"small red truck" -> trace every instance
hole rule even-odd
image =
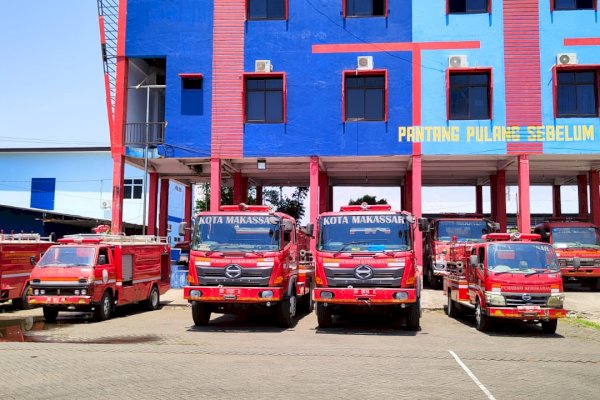
[[[582,283],[588,285],[593,291],[600,291],[600,237],[598,227],[590,222],[561,220],[552,220],[536,226],[533,231],[541,235],[542,241],[552,244],[557,254],[562,275],[564,280],[578,280]]]
[[[277,212],[271,212],[268,206],[239,204],[231,206],[222,206],[218,212],[202,212],[195,216],[190,250],[189,285],[184,288],[184,298],[191,303],[193,320],[196,326],[207,325],[213,312],[243,315],[271,308],[274,312],[279,326],[287,328],[294,324],[297,310],[308,312],[312,311],[311,291],[314,284],[314,268],[310,251],[310,237],[312,228],[307,231],[298,228],[294,219],[288,215]]]
[[[418,330],[420,326],[420,300],[421,284],[413,244],[416,218],[407,212],[393,211],[389,205],[363,205],[342,206],[339,212],[325,212],[318,217],[317,233],[316,262],[316,286],[314,293],[319,327],[326,328],[332,325],[334,315],[359,309],[366,310],[370,308],[389,312],[397,323],[405,319],[407,330]],[[420,219],[419,224],[427,221]]]
[[[448,264],[448,273],[444,278],[444,292],[447,296],[447,314],[451,317],[457,317],[462,310],[474,310],[476,327],[480,331],[490,330],[493,319],[513,319],[536,323],[540,322],[545,333],[552,333],[556,331],[558,318],[566,317],[566,312],[563,307],[564,297],[562,280],[556,254],[552,246],[540,241],[540,234],[492,233],[482,236],[483,242],[473,244],[453,243]]]
[[[38,234],[27,233],[5,234],[0,232],[0,303],[11,300],[14,307],[18,309],[28,308],[28,303],[27,299],[29,288],[28,283],[31,271],[41,256],[53,243],[51,237],[42,237]]]
[[[29,305],[43,305],[43,313],[47,322],[55,322],[59,311],[93,311],[95,320],[107,320],[116,306],[144,301],[146,307],[151,310],[158,309],[161,295],[169,289],[170,275],[170,249],[165,238],[147,235],[133,236],[102,234],[79,234],[65,236],[47,250],[31,273]]]
[[[442,287],[443,277],[447,274],[446,267],[449,257],[448,252],[453,239],[458,242],[472,243],[481,241],[481,236],[499,230],[499,225],[479,214],[444,214],[439,217],[429,220],[429,228],[424,234],[423,247],[424,251],[423,262],[423,274],[426,284],[433,289],[439,289]]]

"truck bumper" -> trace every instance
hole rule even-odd
[[[67,306],[71,305],[75,306],[80,305],[89,305],[92,303],[91,296],[66,296],[54,295],[52,296],[41,295],[37,296],[28,296],[28,303],[32,305],[57,305],[55,306],[63,305]]]
[[[561,268],[561,272],[564,278],[565,277],[588,278],[600,278],[600,268],[580,267],[579,269],[569,268]]]
[[[334,304],[374,305],[390,305],[412,303],[417,303],[417,290],[410,288],[318,288],[313,289],[313,298],[315,302]]]
[[[223,287],[201,286],[184,286],[184,299],[191,301],[219,303],[258,303],[275,302],[280,301],[284,298],[285,290],[280,287]]]
[[[530,307],[524,306],[519,308],[495,307],[488,308],[488,314],[490,317],[526,320],[539,320],[556,319],[566,317],[566,309],[559,309],[539,307]]]

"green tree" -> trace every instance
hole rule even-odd
[[[305,200],[308,194],[308,187],[296,187],[291,197],[283,194],[283,186],[276,189],[269,189],[264,191],[264,198],[266,203],[272,205],[275,210],[279,212],[282,212],[291,216],[297,220],[299,220],[304,216],[305,212],[304,200]]]
[[[362,203],[366,203],[370,205],[381,204],[388,204],[387,200],[383,199],[377,200],[376,196],[371,196],[367,194],[366,194],[361,197],[354,200],[351,199],[348,204],[351,205],[361,205]]]

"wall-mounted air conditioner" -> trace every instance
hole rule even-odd
[[[373,68],[373,57],[371,56],[358,56],[357,61],[357,69],[360,70],[372,70]]]
[[[273,68],[272,64],[270,60],[256,60],[255,63],[255,72],[264,72],[262,73],[268,72],[272,72]]]
[[[450,55],[448,59],[448,66],[451,68],[459,68],[468,67],[468,60],[466,55]]]
[[[556,59],[556,64],[559,65],[569,65],[578,64],[577,55],[574,53],[558,53]]]

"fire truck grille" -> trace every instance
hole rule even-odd
[[[523,295],[519,294],[517,295],[505,295],[506,306],[520,306],[529,305],[546,306],[549,295],[532,295],[526,296],[527,300],[523,299]]]
[[[236,286],[268,286],[273,267],[247,267],[241,268],[241,274],[237,277],[234,271],[227,271],[227,267],[216,267],[196,266],[196,270],[200,285],[215,286],[219,285]]]
[[[49,287],[45,286],[43,287],[39,287],[44,291],[44,295],[52,295],[71,296],[75,295],[74,291],[77,290],[81,290],[80,288],[64,287],[56,288],[58,287]],[[32,285],[32,289],[36,289],[37,287]],[[82,286],[82,288],[86,288],[86,286]]]
[[[404,271],[404,267],[394,268],[372,268],[373,276],[367,279],[361,279],[356,276],[354,268],[325,267],[325,270],[329,286],[334,287],[345,287],[349,286],[358,287],[400,287]]]
[[[585,258],[581,258],[580,261],[580,266],[583,267],[600,267],[600,259]],[[573,265],[573,261],[569,259],[565,259],[561,258],[562,259],[559,259],[560,266],[564,267]]]

